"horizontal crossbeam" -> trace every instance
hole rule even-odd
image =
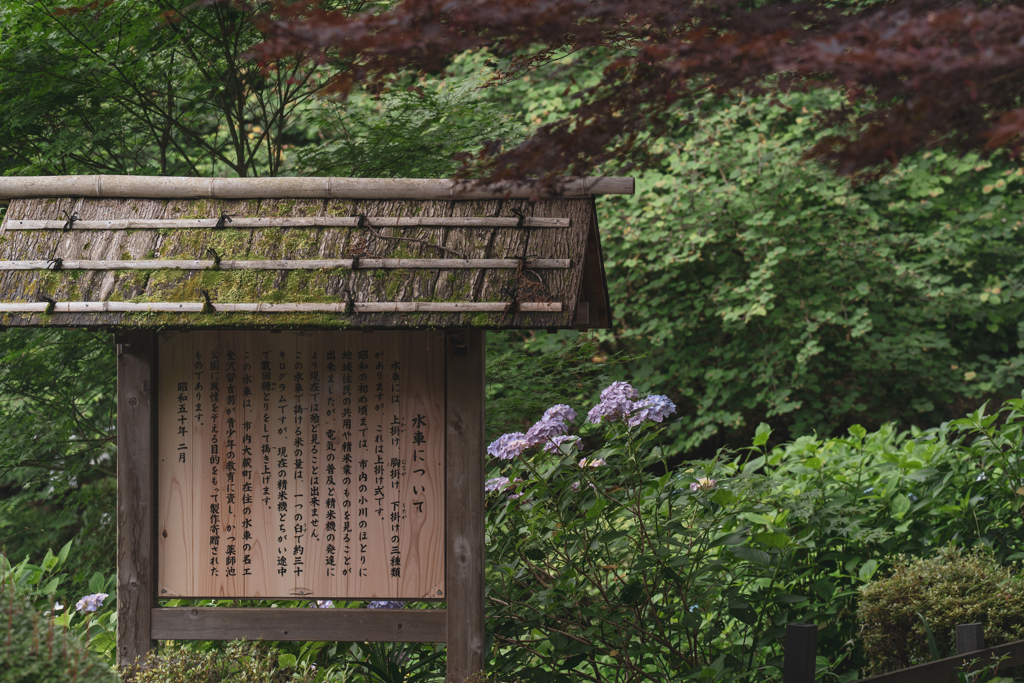
[[[310,641],[403,642],[446,642],[446,609],[346,609],[175,607],[171,608],[152,608],[151,613],[151,638],[155,640],[225,640]]]
[[[221,222],[220,218],[200,219],[135,219],[113,220],[76,220],[70,228],[74,230],[153,230],[178,229],[251,228],[255,229],[316,227],[335,228],[354,228],[359,226],[359,217],[232,217]],[[365,217],[364,227],[373,228],[516,228],[519,224],[518,217],[378,217]],[[8,220],[6,230],[62,230],[69,226],[64,219],[54,220]],[[523,218],[523,228],[566,228],[570,226],[570,218],[534,218]]]
[[[207,270],[211,269],[232,270],[306,270],[331,269],[516,269],[522,264],[531,269],[566,269],[571,267],[571,259],[547,259],[527,258],[524,263],[519,259],[426,259],[404,258],[351,258],[345,259],[291,260],[222,260],[218,263],[213,260],[164,259],[158,260],[51,260],[22,260],[0,261],[0,271],[23,270],[44,270],[58,268],[65,270]]]
[[[200,313],[204,311],[204,303],[178,302],[150,302],[140,303],[109,301],[100,302],[43,302],[11,303],[0,302],[0,313],[43,313],[49,310],[53,313],[140,313],[153,312]],[[378,313],[500,313],[508,310],[512,303],[504,302],[355,302],[353,306],[355,314]],[[215,313],[249,312],[256,313],[290,313],[297,312],[350,313],[348,303],[212,303],[209,308]],[[518,311],[525,313],[541,313],[562,312],[561,302],[518,302]]]

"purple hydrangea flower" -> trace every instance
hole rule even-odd
[[[311,608],[323,608],[321,609],[330,608],[334,608],[334,603],[330,600],[318,600],[308,606]]]
[[[367,604],[367,608],[372,609],[398,609],[404,607],[406,601],[398,600],[378,600],[376,601],[372,601]]]
[[[638,398],[638,394],[632,386],[625,382],[615,382],[602,391],[600,397],[601,401],[588,412],[588,420],[595,425],[603,420],[614,421],[621,419],[632,410],[634,399]]]
[[[554,436],[544,447],[544,450],[555,453],[569,454],[574,448],[578,448],[580,439],[578,436],[568,435]]]
[[[485,492],[491,492],[498,491],[506,487],[509,483],[509,479],[506,477],[496,477],[488,480],[485,484]]]
[[[627,424],[632,427],[637,426],[647,419],[659,423],[676,411],[676,406],[667,396],[659,395],[649,395],[644,399],[633,403],[630,414],[627,420]]]
[[[563,404],[557,404],[546,411],[540,420],[529,429],[525,436],[527,443],[531,446],[549,442],[556,437],[565,434],[568,430],[568,423],[572,423],[576,418],[576,413],[570,406]]]
[[[509,460],[518,456],[530,445],[527,441],[524,434],[519,432],[515,432],[502,435],[488,446],[487,452],[491,455],[500,459]]]
[[[76,604],[76,611],[95,612],[101,607],[104,600],[108,597],[108,593],[96,593],[81,598]]]

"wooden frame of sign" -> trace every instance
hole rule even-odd
[[[226,639],[447,642],[447,681],[461,683],[484,668],[483,570],[484,332],[391,331],[282,333],[233,331],[175,333],[135,332],[118,336],[118,663],[127,667],[141,662],[158,639]],[[170,596],[197,597],[445,600],[446,609],[306,609],[159,607],[159,600]],[[357,363],[360,350],[367,353],[367,444],[342,436],[344,414],[341,404],[326,405],[328,350],[340,364],[343,350]],[[366,507],[364,544],[354,535],[345,551],[341,513],[346,499],[355,513]],[[285,422],[261,437],[266,389],[287,406]],[[342,462],[346,442],[371,454],[363,466],[356,457],[348,500],[342,496]],[[288,377],[264,380],[256,358],[287,355]],[[359,365],[350,381],[352,419],[358,421]],[[313,359],[321,376],[319,408],[309,382]],[[384,443],[383,477],[375,466],[373,436]],[[328,503],[326,470],[334,462],[337,489]],[[185,371],[207,373],[194,379],[206,387],[182,386]],[[343,396],[343,372],[339,366],[331,391]],[[229,351],[237,379],[227,382]],[[253,376],[246,381],[241,364],[248,359]],[[359,474],[365,469],[367,491],[359,491]],[[242,399],[247,386],[252,396],[247,408]],[[252,462],[244,463],[245,446],[252,450]],[[302,364],[303,377],[297,381],[295,364]],[[185,366],[185,355],[203,368]],[[364,507],[356,496],[371,493]]]

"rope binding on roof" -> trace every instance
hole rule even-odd
[[[74,223],[79,220],[77,213],[73,213],[69,214],[66,210],[63,213],[66,219],[66,220],[62,229],[63,232],[67,232],[71,231],[74,227]]]
[[[224,211],[222,211],[219,217],[215,226],[216,229],[222,229],[226,227],[226,222],[232,222],[232,216],[228,214]]]

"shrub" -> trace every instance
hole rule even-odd
[[[41,615],[35,610],[27,597],[18,594],[12,584],[5,582],[0,588],[0,619],[7,633],[0,635],[0,683],[116,683],[119,679],[115,672],[101,659],[88,651],[83,643],[49,617]]]
[[[765,680],[779,674],[778,644],[791,604],[807,601],[805,597],[787,594],[779,585],[792,568],[792,557],[802,544],[766,518],[780,507],[774,497],[775,483],[754,471],[764,464],[764,456],[742,468],[731,462],[696,463],[688,471],[668,471],[659,441],[659,425],[675,408],[662,396],[639,397],[627,384],[618,382],[607,388],[583,425],[569,405],[554,405],[525,433],[509,433],[491,443],[488,488],[487,624],[494,643],[489,671],[500,681],[621,680],[660,682],[667,680]]]
[[[955,652],[955,627],[959,624],[983,622],[985,643],[988,647],[1024,638],[1024,583],[1014,577],[1011,569],[999,566],[989,554],[983,551],[965,552],[951,546],[926,559],[909,559],[903,556],[897,559],[891,576],[873,582],[862,589],[858,613],[869,672],[873,674],[906,667],[929,660],[931,650],[923,616],[935,639],[941,657]]]
[[[227,645],[225,650],[199,651],[189,644],[175,643],[164,646],[156,653],[151,655],[146,669],[138,671],[132,678],[133,683],[309,683],[317,680],[316,666],[295,667],[295,656],[281,655],[269,644],[260,642],[235,641]]]

